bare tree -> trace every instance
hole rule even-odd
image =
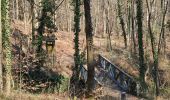
[[[158,69],[158,58],[156,50],[155,38],[153,34],[153,32],[151,26],[151,14],[153,13],[151,13],[154,1],[154,0],[151,1],[149,5],[149,3],[148,0],[146,0],[148,12],[149,15],[147,16],[149,17],[148,20],[148,33],[150,34],[151,42],[153,56],[154,62],[155,72],[154,70],[155,76],[154,75],[155,79],[154,77],[155,80],[156,88],[156,92],[157,96],[159,93],[158,86],[159,88],[158,84],[158,80],[157,76],[159,75],[157,75]]]
[[[94,68],[94,64],[93,59],[94,61],[93,52],[93,37],[92,30],[93,30],[92,26],[91,15],[90,4],[90,0],[84,0],[84,4],[85,16],[85,28],[86,36],[87,52],[87,61],[88,73],[87,84],[88,92],[91,93],[93,91],[94,87],[94,75],[95,73]]]
[[[133,45],[134,53],[136,53],[136,47],[135,34],[135,26],[134,21],[135,23],[134,19],[135,21],[134,17],[134,13],[135,15],[134,10],[134,0],[131,0],[131,23],[132,25],[131,26],[132,30],[131,28],[132,33],[131,31],[132,36],[130,37],[132,37]]]
[[[118,9],[118,14],[121,26],[124,38],[124,44],[126,49],[127,47],[127,40],[126,33],[124,20],[122,16],[122,12],[121,9],[122,11],[121,7],[120,0],[117,1]]]
[[[150,3],[149,0],[146,0],[148,15],[148,32],[150,35],[151,43],[153,58],[154,62],[153,63],[154,67],[153,65],[154,73],[154,75],[153,76],[156,88],[156,96],[160,95],[159,94],[159,83],[158,72],[159,58],[160,48],[161,50],[160,46],[163,38],[163,41],[165,41],[164,32],[165,17],[167,10],[168,5],[168,1],[165,1],[161,3],[165,3],[163,7],[164,7],[162,15],[163,15],[162,18],[161,24],[162,24],[160,31],[161,30],[159,37],[158,48],[156,51],[156,40],[152,27],[152,22],[151,24],[152,17],[153,5],[155,1],[156,0],[150,0]]]

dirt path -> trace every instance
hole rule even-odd
[[[120,100],[121,96],[121,91],[118,90],[114,88],[114,90],[112,86],[112,88],[110,87],[104,87],[103,90],[103,94],[96,99],[99,100]],[[140,100],[138,98],[129,94],[126,94],[126,100]]]

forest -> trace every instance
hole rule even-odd
[[[170,0],[0,0],[0,68],[0,100],[169,100],[170,98],[170,15]]]

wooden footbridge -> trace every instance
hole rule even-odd
[[[103,75],[101,74],[105,73],[111,81],[113,81],[114,84],[113,85],[117,84],[116,85],[121,91],[135,95],[137,94],[137,82],[129,75],[124,71],[117,66],[112,63],[107,59],[101,55],[99,55],[98,58],[98,64],[97,68],[103,71],[98,72],[100,73],[98,74],[95,73],[95,79],[96,81],[100,81],[99,78],[100,76],[98,75]],[[82,65],[80,71],[80,75],[81,79],[83,79],[86,83],[87,79],[87,72],[86,68]]]

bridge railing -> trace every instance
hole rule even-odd
[[[87,71],[83,65],[81,63],[80,67],[79,78],[85,81],[86,83],[87,79]]]
[[[99,56],[99,64],[100,68],[101,68],[106,71],[107,74],[109,78],[115,82],[118,86],[119,87],[124,91],[129,92],[135,94],[136,94],[137,91],[136,90],[137,83],[135,81],[132,77],[119,68],[115,65],[110,62],[109,60],[104,57],[100,55]]]
[[[100,67],[101,68],[105,71],[108,77],[117,84],[117,86],[121,88],[123,91],[128,92],[132,94],[135,94],[136,96],[137,92],[137,84],[136,82],[132,77],[122,70],[115,65],[110,62],[109,60],[104,57],[100,55],[99,56],[98,63]],[[87,69],[82,65],[80,65],[80,69],[79,78],[80,78],[86,82],[87,80]],[[95,76],[94,78],[96,80],[97,80]]]

